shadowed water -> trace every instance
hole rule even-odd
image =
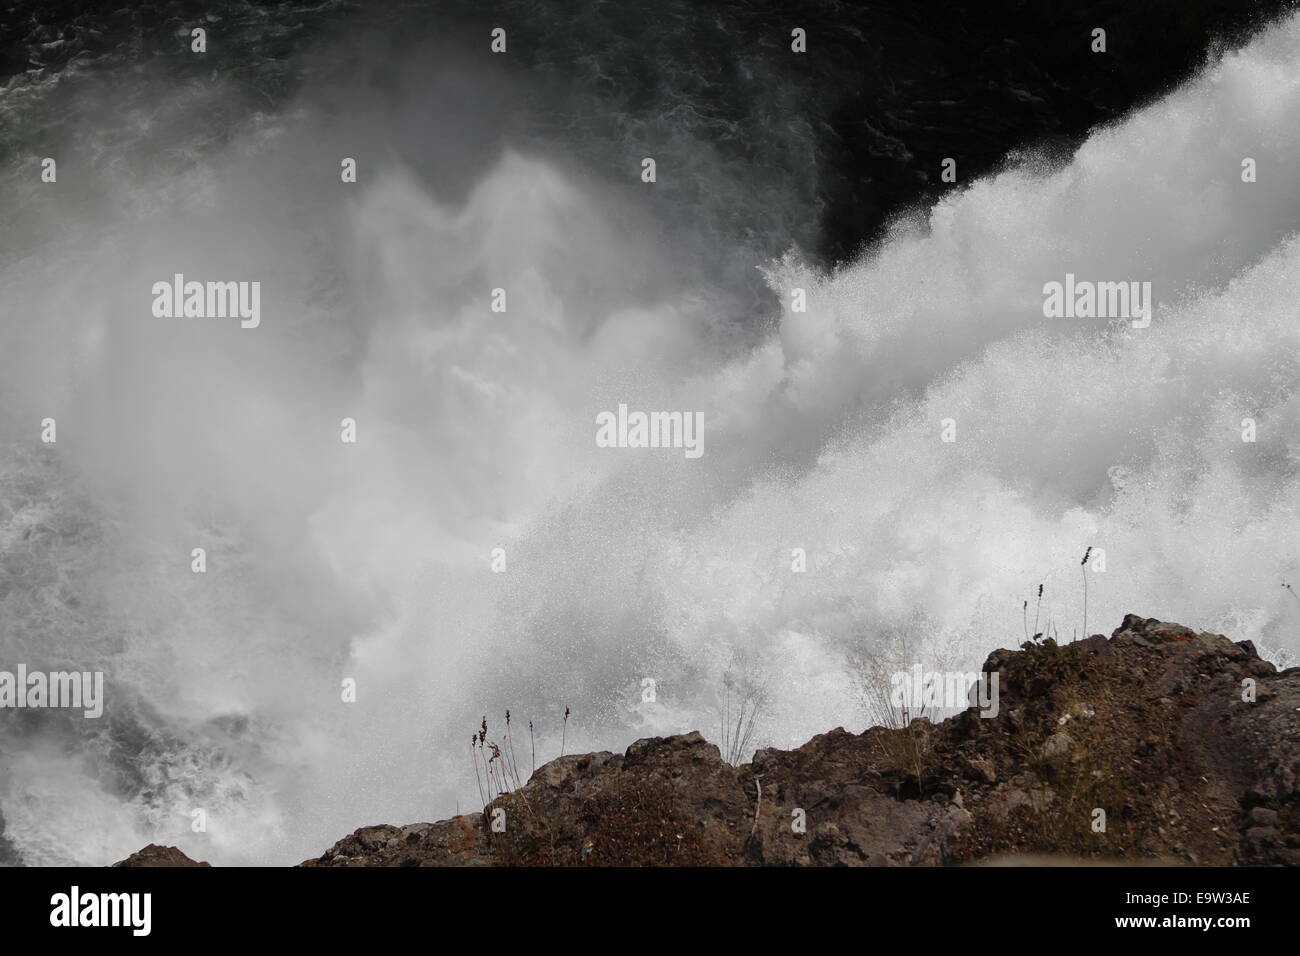
[[[849,264],[828,271],[820,138],[788,88],[754,74],[737,143],[724,132],[740,108],[693,88],[709,75],[670,76],[638,103],[625,81],[603,87],[599,62],[569,83],[570,54],[504,69],[452,42],[365,34],[351,63],[328,39],[305,45],[295,78],[197,74],[111,63],[75,96],[76,117],[44,129],[36,119],[62,95],[49,77],[5,91],[9,143],[0,280],[0,668],[104,670],[109,702],[99,722],[56,711],[0,712],[0,809],[11,854],[30,864],[108,863],[153,840],[217,863],[295,863],[360,825],[436,818],[477,806],[467,738],[485,714],[536,724],[539,761],[556,755],[566,705],[568,751],[622,747],[641,735],[717,729],[726,671],[745,671],[767,687],[758,743],[790,746],[837,725],[862,728],[849,658],[876,635],[904,625],[960,650],[962,670],[1023,637],[1022,602],[1046,584],[1044,614],[1064,640],[1083,628],[1083,550],[1104,548],[1107,572],[1088,578],[1088,630],[1110,630],[1129,610],[1295,651],[1297,506],[1300,168],[1300,20],[1287,19],[1169,95],[1094,133],[1071,156],[1024,154],[897,221]],[[1042,286],[1065,276],[1152,281],[1157,307],[1150,329],[1102,319],[1044,319]],[[155,319],[150,286],[179,272],[196,279],[261,281],[262,327],[241,331],[237,319]],[[595,416],[619,406],[703,412],[705,456],[595,447]],[[292,42],[293,8],[280,8],[255,35]],[[32,175],[42,155],[61,156],[57,187]],[[358,157],[360,183],[339,183],[341,156]],[[641,156],[657,156],[660,183],[639,182]],[[58,419],[57,444],[38,442],[43,418]],[[1258,161],[1259,183],[1241,183],[1242,156]],[[358,421],[358,444],[339,442],[342,418]],[[193,547],[207,548],[208,573],[190,573]],[[509,290],[505,314],[487,308],[494,287]],[[791,289],[807,290],[807,312],[790,311]],[[791,572],[791,549],[807,551],[808,572]],[[339,701],[344,678],[357,680],[357,703]],[[495,547],[506,549],[507,573],[490,572]],[[1258,422],[1258,442],[1240,440],[1245,417]],[[207,833],[190,832],[192,810],[206,811]],[[943,419],[956,421],[956,442],[940,441]]]

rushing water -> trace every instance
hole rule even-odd
[[[0,668],[103,670],[109,699],[99,721],[56,711],[0,711],[0,814],[11,863],[108,863],[154,840],[220,863],[295,863],[360,825],[441,818],[478,802],[467,742],[482,716],[514,712],[516,753],[534,720],[539,761],[557,754],[565,706],[569,752],[698,728],[715,738],[726,672],[743,672],[767,688],[757,743],[791,746],[837,725],[862,729],[849,658],[877,635],[905,625],[959,651],[963,666],[1023,639],[1022,603],[1045,583],[1044,614],[1066,640],[1083,627],[1083,550],[1104,548],[1107,572],[1088,577],[1088,630],[1110,630],[1129,610],[1296,651],[1300,603],[1279,585],[1300,579],[1300,190],[1300,19],[1283,20],[1167,95],[1094,132],[1070,154],[1026,152],[905,215],[837,269],[825,257],[855,244],[829,211],[852,171],[820,169],[833,105],[823,77],[790,74],[783,38],[720,67],[693,7],[668,6],[633,33],[596,15],[541,19],[509,36],[527,66],[492,60],[483,26],[467,12],[443,35],[410,7],[423,29],[335,35],[363,14],[345,6],[229,7],[210,19],[210,62],[184,54],[188,20],[160,16],[154,31],[179,37],[176,55],[147,60],[115,47],[12,82],[0,99],[6,154],[0,285]],[[1157,306],[1152,324],[1044,317],[1042,287],[1065,276],[1151,281]],[[595,415],[618,407],[702,411],[705,455],[596,448]],[[151,286],[173,276],[262,282],[262,323],[153,317]],[[59,158],[57,185],[38,181],[41,157]],[[342,156],[358,158],[359,183],[339,183]],[[658,159],[658,183],[638,179],[645,155]],[[358,421],[358,444],[339,442],[344,417]],[[207,549],[208,573],[191,573],[192,548]],[[1241,182],[1242,157],[1258,161],[1259,182]],[[57,444],[39,442],[45,417],[58,420]],[[505,314],[488,309],[494,287],[509,290]],[[808,572],[791,572],[791,549],[806,549]],[[790,310],[793,288],[807,290],[807,312]],[[207,833],[190,832],[193,809],[207,812]],[[339,700],[344,678],[357,681],[357,702]],[[1245,417],[1257,421],[1258,441],[1240,440]],[[506,549],[506,574],[489,568],[496,547]],[[956,442],[940,441],[942,420],[956,421]],[[882,131],[881,155],[906,147]],[[686,35],[692,56],[668,54]]]

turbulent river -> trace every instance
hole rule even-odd
[[[11,81],[0,97],[5,147],[0,275],[0,667],[104,672],[104,717],[54,710],[0,711],[0,852],[10,864],[108,863],[154,841],[218,863],[297,863],[361,825],[437,819],[478,806],[469,734],[511,710],[521,763],[532,719],[539,761],[566,750],[619,749],[639,737],[699,729],[714,740],[732,695],[763,688],[754,745],[794,746],[835,726],[865,727],[853,656],[883,635],[904,633],[964,669],[1024,638],[1026,603],[1066,641],[1084,629],[1084,549],[1104,551],[1104,571],[1086,572],[1088,631],[1111,631],[1128,611],[1254,640],[1277,661],[1298,651],[1300,563],[1300,19],[1281,20],[1166,93],[1097,128],[1073,149],[1027,149],[883,220],[844,226],[852,169],[823,169],[833,97],[824,77],[790,73],[787,23],[747,54],[695,25],[690,54],[672,55],[693,7],[670,4],[638,24],[538,13],[508,34],[519,64],[489,51],[490,17],[460,30],[368,24],[349,42],[350,7],[217,7],[206,23],[211,59],[196,66],[184,18],[160,21],[177,52],[152,59],[118,48]],[[596,447],[596,416],[619,407],[701,413],[704,454]],[[175,276],[260,282],[260,320],[155,317],[151,287]],[[1044,316],[1044,285],[1064,278],[1151,282],[1152,322]],[[906,169],[902,142],[882,128],[872,143]],[[42,158],[57,159],[57,183],[41,182]],[[357,160],[357,183],[341,183],[342,158]],[[642,158],[656,158],[657,182],[641,182]],[[192,549],[205,548],[207,573],[192,573]],[[357,422],[357,442],[339,441],[344,418]],[[57,442],[41,442],[43,420],[57,421]]]

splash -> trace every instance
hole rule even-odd
[[[1090,629],[1109,628],[1130,610],[1294,651],[1298,607],[1279,583],[1297,578],[1300,297],[1299,19],[1287,19],[1183,88],[1093,136],[1065,163],[1029,156],[901,220],[858,262],[828,274],[791,253],[763,265],[764,309],[733,276],[747,241],[717,223],[790,221],[798,199],[776,216],[727,164],[695,160],[704,206],[657,205],[609,172],[561,163],[563,137],[504,146],[483,168],[441,151],[370,160],[355,187],[340,187],[330,160],[365,116],[331,117],[310,98],[245,125],[220,146],[175,118],[167,132],[196,149],[194,161],[105,180],[106,194],[52,199],[12,182],[21,224],[46,239],[33,253],[5,255],[0,346],[5,447],[0,459],[0,663],[106,672],[106,714],[98,723],[45,714],[0,725],[0,808],[8,839],[27,864],[108,863],[154,840],[219,863],[295,863],[360,825],[436,818],[477,806],[467,738],[485,712],[536,720],[539,762],[556,754],[566,705],[568,751],[620,747],[645,734],[717,729],[729,674],[742,670],[764,686],[759,743],[790,746],[837,725],[862,727],[849,659],[879,635],[905,625],[960,648],[962,668],[1022,638],[1022,601],[1045,583],[1046,617],[1063,640],[1083,629],[1082,553],[1103,550],[1106,570],[1087,578]],[[261,282],[261,326],[153,316],[151,288],[179,273]],[[595,416],[620,406],[701,413],[709,439],[703,457],[596,445]],[[1043,286],[1067,275],[1151,282],[1151,324],[1043,316]],[[84,129],[84,141],[129,165],[156,140],[144,125],[130,144]],[[36,422],[58,420],[57,444],[39,445]],[[208,573],[191,573],[192,548],[206,548]],[[1259,182],[1241,182],[1243,156],[1257,160]],[[357,443],[340,442],[341,419],[357,422]],[[492,288],[508,290],[507,311],[490,310]]]

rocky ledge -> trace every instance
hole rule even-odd
[[[698,733],[637,741],[622,755],[606,752],[566,756],[540,767],[522,788],[493,800],[483,811],[436,823],[363,827],[303,866],[590,865],[927,865],[1057,859],[1073,862],[1300,865],[1300,667],[1279,672],[1249,644],[1130,614],[1109,639],[1099,635],[1060,647],[1049,641],[991,653],[983,671],[1000,675],[996,717],[971,709],[936,725],[919,718],[903,729],[875,728],[857,736],[836,728],[793,751],[759,750],[750,764],[733,767]]]
[[[150,844],[125,859],[113,864],[114,867],[153,868],[154,867],[211,867],[207,861],[200,862],[193,860],[177,847],[169,847],[156,844]]]

